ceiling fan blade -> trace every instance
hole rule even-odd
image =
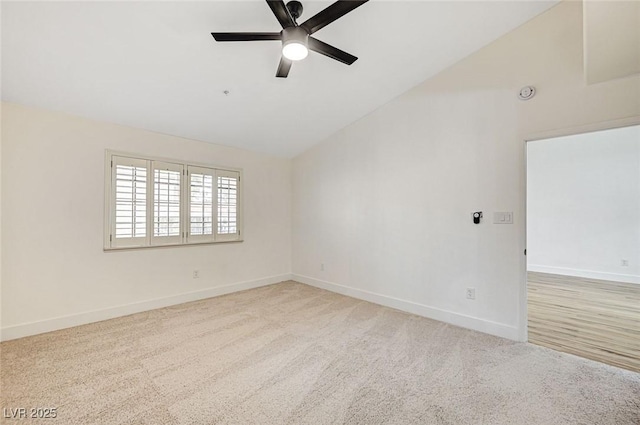
[[[310,35],[355,9],[368,1],[369,0],[339,0],[312,17],[299,26],[303,27]]]
[[[283,57],[282,56],[277,70],[276,77],[281,78],[287,78],[289,72],[292,65],[292,61]]]
[[[269,6],[283,28],[291,27],[296,25],[287,8],[283,0],[266,0]]]
[[[215,33],[211,33],[215,40],[219,42],[240,41],[252,41],[275,40],[281,40],[281,33],[268,33],[246,32],[220,33]]]
[[[313,37],[308,37],[308,48],[311,50],[324,55],[331,58],[343,63],[350,65],[358,59],[358,58],[352,55],[332,46],[317,39]]]

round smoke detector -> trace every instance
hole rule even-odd
[[[531,86],[525,86],[520,90],[518,94],[518,98],[521,100],[528,100],[535,96],[536,90],[535,92],[535,87]]]

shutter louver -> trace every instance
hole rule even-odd
[[[218,170],[217,175],[217,240],[233,240],[238,239],[238,207],[239,173],[235,172],[222,171]]]
[[[236,212],[237,200],[237,180],[232,178],[224,177],[218,177],[218,234],[228,234],[237,232]]]
[[[176,164],[158,162],[153,161],[153,174],[154,178],[153,183],[153,244],[181,243],[181,193],[182,165]]]
[[[111,247],[140,246],[146,244],[147,232],[147,190],[148,182],[147,161],[132,158],[114,157],[112,171],[112,201],[115,208],[112,212],[111,225]]]
[[[145,168],[118,165],[116,168],[116,219],[115,238],[121,238],[142,237],[146,237],[146,180],[147,174]]]
[[[213,231],[213,175],[194,173],[190,175],[191,182],[190,187],[190,231],[191,235],[195,236],[212,235]]]

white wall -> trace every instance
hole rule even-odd
[[[536,134],[640,115],[640,78],[632,77],[585,87],[583,71],[582,3],[564,2],[355,123],[293,160],[293,273],[298,280],[464,326],[515,339],[526,338],[525,267],[525,142]],[[514,225],[491,224],[493,211],[514,211]],[[530,84],[538,88],[537,96],[525,103],[515,97],[521,87]],[[486,218],[479,226],[471,223],[470,212],[483,210]],[[476,287],[476,300],[465,299],[466,287]]]
[[[2,337],[7,339],[205,297],[287,279],[291,269],[291,205],[290,160],[89,120],[53,112],[4,103],[2,109]],[[244,169],[244,242],[239,243],[103,252],[104,150],[108,149]],[[200,279],[192,279],[193,269],[200,270]]]
[[[635,283],[640,283],[640,125],[530,142],[527,146],[527,240],[528,270]],[[627,260],[628,266],[622,266],[622,260]]]
[[[584,34],[585,44],[584,49],[586,81],[591,84],[640,73],[640,1],[593,0],[584,1]]]
[[[2,310],[2,298],[3,300],[2,291],[2,264],[3,260],[2,251],[2,202],[3,204],[2,195],[2,136],[1,138],[2,130],[2,121],[0,118],[0,331],[3,327]],[[0,102],[0,116],[1,118],[3,104]],[[0,335],[0,341],[1,339],[1,333]],[[1,63],[0,68],[1,70]]]

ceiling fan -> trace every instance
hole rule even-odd
[[[211,33],[215,40],[219,42],[242,41],[253,41],[276,40],[282,42],[282,56],[275,77],[287,78],[293,61],[302,60],[308,55],[308,50],[311,50],[351,66],[358,58],[321,41],[311,36],[312,34],[350,12],[368,1],[344,0],[337,1],[301,24],[297,24],[297,19],[301,16],[303,9],[302,4],[298,1],[290,1],[286,4],[281,0],[266,0],[269,6],[283,28],[281,32],[243,32],[223,33],[215,32]]]

